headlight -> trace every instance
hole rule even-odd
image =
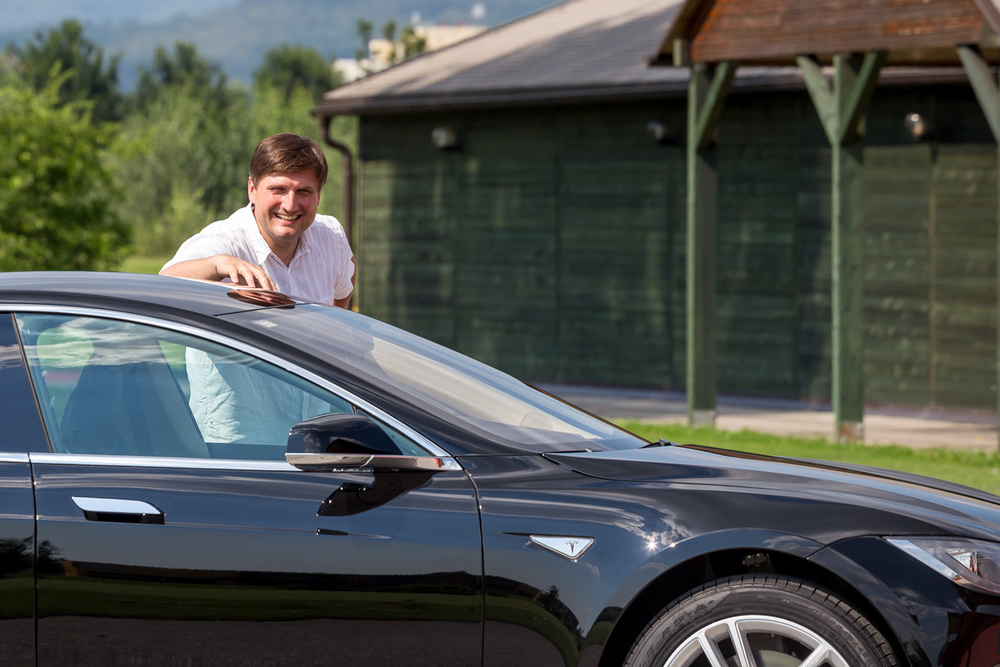
[[[979,588],[994,593],[1000,593],[1000,544],[976,540],[957,538],[912,538],[886,538],[889,543],[911,555],[949,579],[964,586]]]

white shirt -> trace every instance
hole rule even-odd
[[[280,292],[309,301],[333,305],[335,299],[344,299],[354,291],[351,280],[354,273],[353,254],[341,224],[333,216],[317,215],[311,226],[302,234],[290,265],[286,266],[273,252],[260,232],[251,209],[249,204],[224,220],[214,222],[184,242],[164,268],[182,261],[204,258],[219,254],[230,255],[261,266],[271,278]]]
[[[206,442],[283,445],[291,425],[308,417],[329,412],[330,406],[313,396],[283,381],[244,365],[231,363],[198,349],[188,348],[186,352],[186,367],[190,389],[190,407]],[[179,262],[222,254],[231,255],[263,267],[281,293],[313,302],[334,305],[334,300],[348,297],[353,289],[351,278],[354,273],[353,255],[342,226],[331,216],[317,215],[314,222],[302,235],[290,265],[286,266],[271,250],[258,228],[249,204],[224,220],[214,222],[184,242],[165,268]]]

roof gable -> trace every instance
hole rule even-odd
[[[889,52],[889,65],[951,66],[960,64],[954,48],[958,45],[978,45],[995,59],[997,42],[995,26],[1000,25],[1000,0],[688,0],[678,13],[660,47],[661,60],[665,65],[734,60],[743,63],[769,65],[792,64],[796,55],[817,55],[824,62],[834,53],[882,50]]]
[[[426,54],[324,94],[321,111],[343,113],[483,103],[493,104],[544,97],[592,93],[607,90],[637,89],[671,83],[686,85],[687,73],[648,66],[683,0],[569,0],[445,49]]]

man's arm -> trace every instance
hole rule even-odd
[[[159,275],[166,275],[216,281],[229,278],[233,283],[272,290],[276,290],[276,286],[266,272],[259,266],[233,256],[220,254],[209,257],[182,261],[160,270]]]
[[[352,291],[348,296],[342,299],[335,299],[334,304],[335,306],[347,309],[353,294],[353,288],[356,287],[357,269],[357,263],[355,257],[351,256],[351,261],[354,265],[355,269],[351,277]]]

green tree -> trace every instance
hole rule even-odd
[[[61,103],[89,100],[93,106],[92,116],[95,121],[119,120],[122,115],[122,96],[118,88],[117,75],[120,53],[105,61],[103,50],[84,36],[82,26],[76,20],[66,20],[60,26],[45,33],[38,31],[33,41],[29,41],[22,47],[13,46],[8,49],[8,57],[12,58],[25,81],[39,91],[48,85],[53,72],[67,72],[68,76],[60,78],[59,99]]]
[[[318,101],[325,92],[334,88],[342,83],[340,75],[318,51],[309,47],[284,44],[267,51],[264,55],[262,65],[255,71],[254,78],[255,88],[267,87],[283,91],[286,99],[290,101],[297,88],[303,88],[314,101]]]
[[[121,216],[133,224],[135,248],[142,255],[160,255],[172,253],[183,240],[220,215],[226,208],[241,205],[239,175],[241,171],[245,181],[246,159],[241,170],[234,166],[241,158],[238,142],[235,146],[232,136],[235,126],[245,119],[248,95],[226,91],[230,103],[223,107],[204,103],[190,84],[166,86],[156,93],[156,102],[143,111],[131,114],[124,122],[114,149],[116,180],[120,183],[123,195],[118,207]]]
[[[140,111],[146,111],[155,103],[159,103],[161,95],[167,90],[182,88],[189,95],[196,96],[202,103],[218,108],[225,107],[229,102],[226,76],[220,66],[207,60],[200,55],[193,44],[182,42],[176,42],[172,53],[160,45],[156,48],[151,67],[139,67],[138,78],[134,99],[136,108]]]
[[[406,60],[416,56],[424,52],[426,48],[426,39],[418,35],[412,25],[406,25],[402,31],[400,37],[400,41],[403,47],[403,59]]]
[[[406,25],[399,34],[399,38],[396,37],[397,25],[396,20],[390,19],[384,23],[381,29],[381,34],[384,40],[395,46],[385,54],[387,64],[392,65],[420,54],[426,50],[426,39],[418,35],[413,25]],[[369,46],[373,32],[373,23],[364,19],[359,19],[357,25],[357,32],[363,48],[356,50],[356,59],[359,64],[365,65],[364,61],[370,60],[372,56]],[[365,71],[370,73],[371,69],[365,66]]]
[[[369,44],[372,38],[373,32],[373,25],[370,21],[363,19],[358,19],[357,24],[357,33],[362,46],[356,52],[356,60],[360,61],[370,58]]]
[[[390,42],[395,42],[395,37],[397,25],[394,19],[390,19],[383,24],[381,33],[384,39]]]
[[[37,92],[25,84],[9,83],[0,86],[0,187],[0,271],[29,270],[103,270],[116,268],[128,248],[129,230],[112,209],[115,194],[110,171],[105,158],[113,125],[92,123],[89,105],[77,102],[63,104],[59,98],[69,73],[63,73]]]

